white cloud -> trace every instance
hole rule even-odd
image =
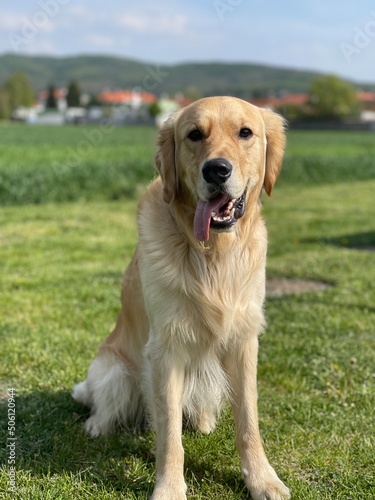
[[[77,21],[82,22],[86,25],[97,21],[102,22],[106,16],[101,12],[96,11],[91,8],[88,8],[82,5],[71,5],[66,8],[67,19],[75,22]]]
[[[48,33],[55,31],[56,27],[55,23],[50,19],[46,13],[40,10],[28,16],[22,15],[23,16],[7,15],[1,15],[0,22],[0,28],[6,31],[17,33],[21,36],[27,36],[31,33],[36,33],[40,31]]]
[[[118,22],[122,27],[129,28],[135,32],[140,34],[159,35],[161,34],[166,35],[181,35],[185,33],[188,22],[187,16],[182,14],[169,14],[159,13],[151,14],[147,13],[139,14],[130,13],[128,14],[124,14],[119,17]]]
[[[95,46],[104,48],[107,47],[111,47],[115,45],[115,40],[110,36],[98,35],[94,34],[92,35],[88,35],[86,38],[89,43]]]
[[[48,40],[40,40],[37,38],[28,41],[25,47],[24,52],[30,54],[43,54],[54,55],[59,54],[55,44]]]
[[[68,14],[80,17],[88,16],[91,12],[91,10],[87,8],[82,5],[72,5],[67,7],[66,11]]]
[[[12,13],[6,12],[2,12],[0,18],[0,29],[6,31],[12,31],[17,30],[22,26],[22,22],[20,16],[17,15]]]

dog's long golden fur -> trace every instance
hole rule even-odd
[[[140,421],[146,412],[156,432],[156,463],[157,479],[152,500],[186,500],[186,488],[183,476],[183,451],[181,437],[183,420],[204,433],[213,431],[223,399],[229,399],[233,409],[243,476],[254,500],[275,500],[289,497],[288,490],[279,479],[265,456],[258,428],[256,379],[258,336],[264,326],[263,305],[265,291],[266,231],[261,212],[260,196],[263,188],[270,195],[280,170],[285,142],[282,118],[270,111],[259,109],[234,97],[205,98],[187,107],[166,122],[159,133],[155,165],[161,175],[149,187],[140,203],[138,215],[139,244],[125,275],[122,288],[122,307],[115,329],[101,345],[99,353],[90,366],[86,380],[75,387],[74,398],[91,407],[92,413],[85,426],[92,436],[110,433],[115,425]]]

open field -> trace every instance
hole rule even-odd
[[[5,205],[56,202],[103,200],[115,200],[124,197],[136,198],[154,175],[153,164],[155,130],[147,127],[117,128],[111,126],[91,127],[23,127],[19,125],[0,126],[0,204]],[[279,185],[315,185],[337,182],[375,179],[375,135],[370,132],[321,132],[290,132],[287,155]]]
[[[121,128],[98,134],[96,128],[28,128],[15,126],[0,126],[0,247],[1,254],[0,325],[0,420],[6,423],[8,388],[16,389],[15,451],[16,492],[7,494],[10,479],[7,425],[0,426],[0,498],[35,499],[146,499],[154,484],[153,433],[117,433],[109,438],[90,439],[81,429],[88,412],[69,396],[73,384],[83,378],[99,343],[112,328],[118,311],[121,277],[136,245],[135,213],[137,196],[154,175],[152,165],[155,131],[147,128]],[[290,132],[284,171],[271,199],[264,197],[265,215],[269,231],[268,276],[320,280],[333,285],[326,290],[268,299],[266,305],[268,326],[261,340],[259,367],[259,402],[260,424],[268,457],[297,500],[369,500],[375,498],[375,420],[375,287],[374,254],[371,248],[375,247],[375,135],[370,133]],[[241,479],[231,414],[226,410],[216,432],[208,436],[184,432],[186,478],[191,499],[248,499]]]

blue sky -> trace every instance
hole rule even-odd
[[[67,55],[80,54],[111,54],[156,63],[172,63],[186,61],[210,61],[251,62],[334,73],[356,81],[375,82],[375,4],[373,0],[283,0],[219,0],[197,1],[167,0],[135,2],[124,2],[116,0],[18,0],[5,3],[0,8],[0,53],[11,52],[31,54]]]

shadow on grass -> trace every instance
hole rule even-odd
[[[251,500],[252,497],[246,487],[239,470],[235,470],[230,465],[229,458],[226,465],[222,464],[219,471],[203,457],[203,459],[186,453],[184,467],[186,480],[189,482],[190,478],[194,478],[190,482],[196,484],[196,487],[199,491],[205,480],[206,481],[215,483],[219,483],[219,488],[223,486],[222,494],[226,495],[228,490],[236,494],[236,498],[243,500]],[[216,463],[220,461],[220,457],[217,457]]]
[[[133,493],[136,498],[147,498],[151,495],[155,480],[154,457],[154,434],[149,431],[133,430],[119,430],[109,437],[101,437],[93,439],[84,431],[83,424],[89,416],[89,410],[74,401],[68,391],[55,392],[39,391],[24,395],[16,395],[16,467],[18,471],[28,471],[34,481],[43,481],[54,476],[72,476],[94,493],[96,486],[113,493]],[[190,452],[185,457],[186,478],[189,483],[207,479],[223,484],[227,489],[240,493],[243,499],[250,498],[238,471],[232,470],[231,463],[220,465],[220,471],[209,461]],[[0,404],[0,414],[6,415],[6,404],[3,399]],[[7,435],[1,437],[2,442],[6,442]],[[197,433],[197,438],[205,439],[201,435]]]
[[[339,237],[328,238],[306,239],[302,241],[309,243],[319,243],[327,245],[331,245],[343,248],[363,250],[375,251],[375,231],[369,231],[367,232],[357,233],[339,236]]]
[[[83,424],[89,415],[89,410],[75,402],[68,391],[60,392],[39,391],[24,396],[16,395],[16,468],[20,471],[29,471],[32,477],[37,480],[64,473],[74,476],[89,486],[98,484],[109,491],[132,491],[144,499],[151,493],[154,474],[153,437],[151,433],[127,432],[120,430],[111,436],[92,439],[84,431]],[[0,407],[0,415],[6,415],[6,404],[2,401]],[[7,434],[1,440],[6,443]]]

